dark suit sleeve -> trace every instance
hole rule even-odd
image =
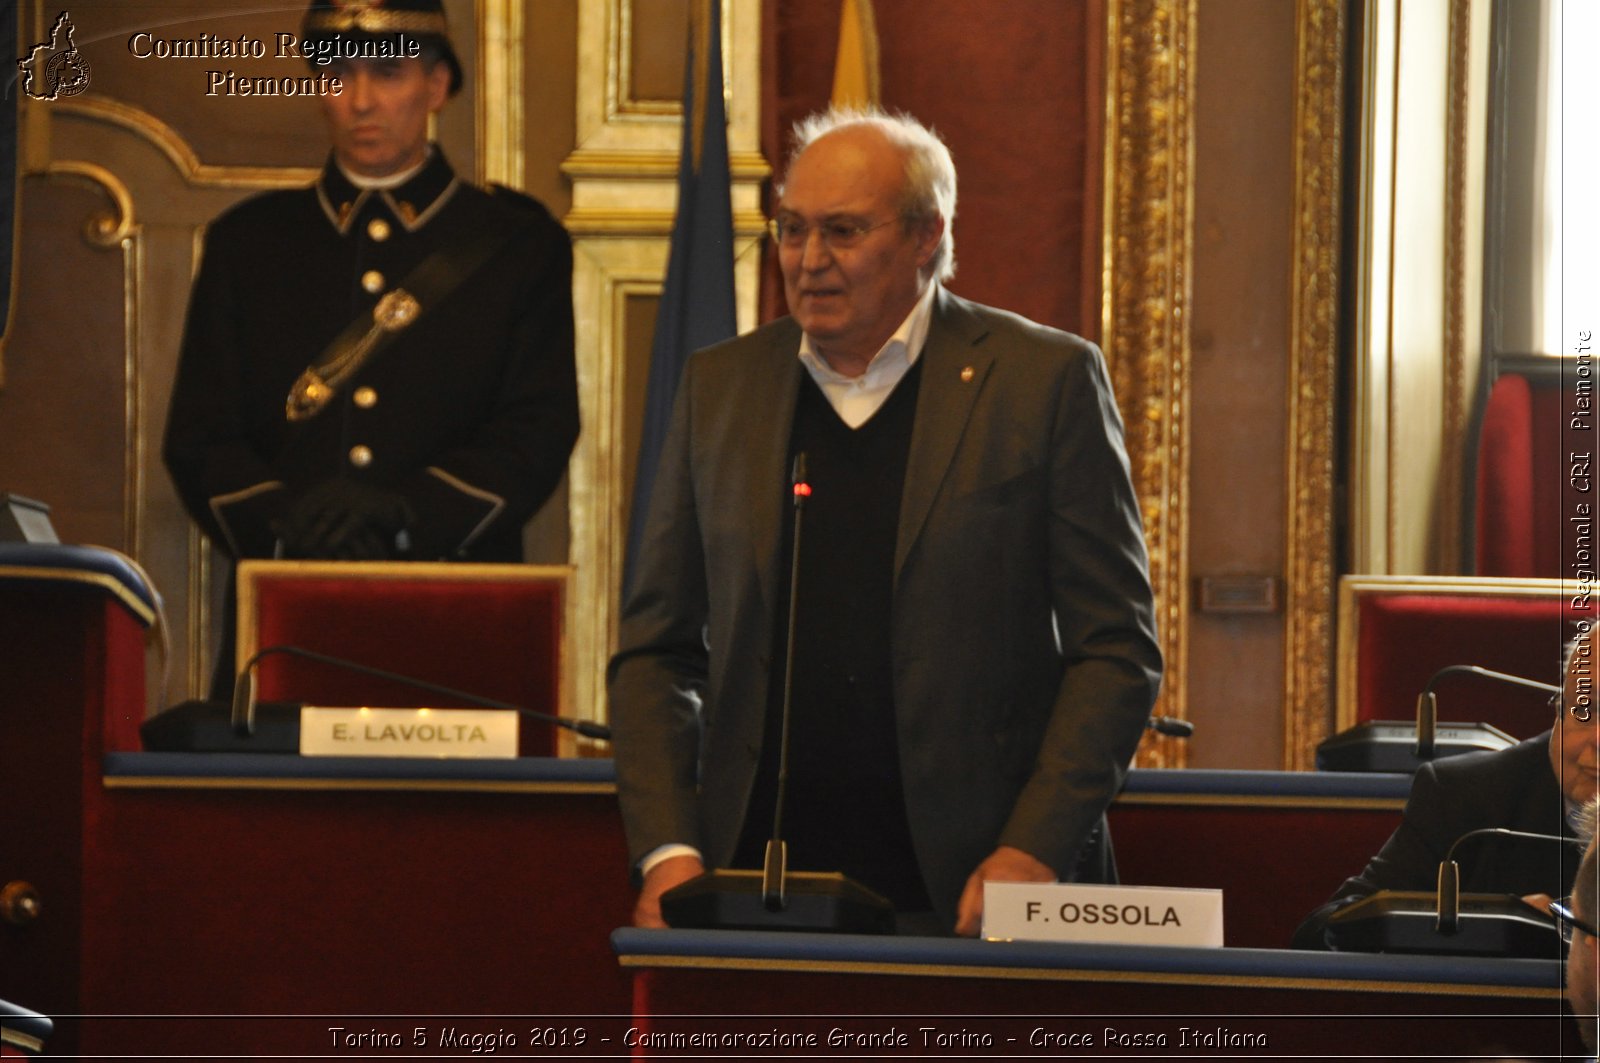
[[[608,692],[619,797],[632,863],[661,845],[678,842],[705,850],[694,814],[702,711],[708,663],[706,628],[708,613],[706,571],[691,468],[692,379],[695,360],[691,358],[683,379],[664,446],[638,556],[633,588],[623,605],[618,650],[608,669]]]
[[[209,231],[190,301],[164,439],[163,458],[188,513],[232,558],[272,556],[276,536],[270,525],[289,502],[285,486],[250,440],[245,375],[240,356],[249,348],[240,341],[241,318],[235,299],[243,288],[242,267],[228,251],[232,238],[225,218]]]
[[[1049,458],[1048,573],[1064,668],[1034,768],[1012,810],[999,841],[1028,852],[1064,876],[1073,869],[1080,847],[1120,788],[1158,690],[1162,670],[1141,520],[1124,445],[1122,424],[1099,349],[1082,341],[1061,382]]]
[[[411,532],[418,557],[463,557],[475,541],[501,527],[522,528],[559,484],[579,432],[571,279],[572,253],[567,233],[540,209],[525,235],[483,268],[518,270],[523,277],[522,296],[492,409],[467,440],[439,455],[398,486],[407,497],[417,518]]]
[[[1469,813],[1463,817],[1463,795],[1450,792],[1460,788],[1444,786],[1434,764],[1428,763],[1418,769],[1398,828],[1359,874],[1344,881],[1330,900],[1312,912],[1294,933],[1293,948],[1325,948],[1326,921],[1340,909],[1382,890],[1431,890],[1437,887],[1437,872],[1453,841],[1472,826],[1471,801],[1464,803]]]

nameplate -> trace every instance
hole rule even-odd
[[[1199,947],[1223,947],[1222,890],[1049,883],[1011,883],[989,882],[984,885],[983,937],[994,940],[1078,942]]]
[[[300,754],[306,756],[345,756],[491,759],[515,758],[518,753],[518,713],[504,710],[306,707],[300,713]]]

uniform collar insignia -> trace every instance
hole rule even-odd
[[[427,161],[414,177],[401,186],[376,193],[372,190],[359,188],[348,179],[330,154],[315,185],[319,201],[330,223],[342,234],[347,232],[361,213],[367,199],[375,195],[388,204],[390,211],[411,232],[427,223],[436,211],[444,205],[457,184],[456,174],[441,150],[435,145]]]

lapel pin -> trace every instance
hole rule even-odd
[[[972,366],[965,366],[960,372],[960,378],[963,383],[969,383],[974,379],[975,371]]]

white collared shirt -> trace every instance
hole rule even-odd
[[[354,173],[347,168],[335,157],[335,164],[346,179],[356,188],[378,191],[400,187],[418,174],[428,163],[434,152],[434,146],[430,143],[421,161],[412,167],[396,173],[380,177],[367,176]]]
[[[933,303],[938,284],[931,282],[905,319],[875,355],[861,376],[849,377],[835,371],[818,352],[810,336],[803,333],[799,351],[799,358],[841,419],[852,428],[859,428],[878,411],[920,355],[929,330]]]

